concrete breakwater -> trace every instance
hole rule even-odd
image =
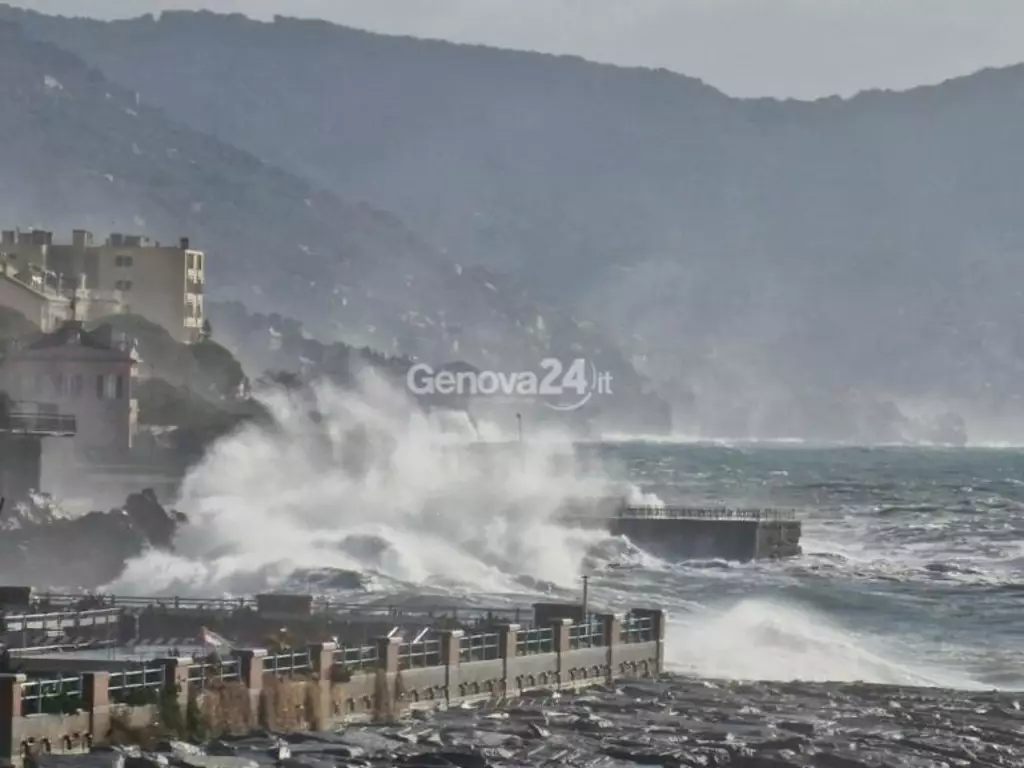
[[[368,645],[347,648],[330,641],[270,652],[260,647],[235,648],[218,656],[196,659],[184,656],[141,659],[27,652],[11,659],[21,671],[0,674],[0,758],[19,766],[28,755],[74,753],[133,734],[201,732],[205,736],[249,733],[260,727],[278,731],[326,730],[335,724],[354,721],[387,721],[413,710],[444,708],[466,702],[498,700],[536,690],[572,690],[624,678],[649,678],[659,675],[663,665],[664,617],[661,611],[636,609],[625,615],[591,614],[583,622],[573,622],[580,609],[577,605],[537,604],[528,627],[498,621],[472,635],[461,629],[425,628],[411,642],[395,636],[376,638]]]
[[[733,508],[727,507],[640,507],[605,501],[590,505],[574,504],[562,514],[561,519],[568,524],[593,529],[606,530],[613,535],[627,536],[635,545],[656,556],[671,561],[702,559],[719,559],[739,561],[793,557],[801,554],[800,542],[802,527],[795,510]]]

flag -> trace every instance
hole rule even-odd
[[[213,632],[205,627],[202,626],[200,636],[201,641],[204,646],[218,648],[225,647],[229,647],[230,643],[223,637],[218,634]]]

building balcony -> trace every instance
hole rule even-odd
[[[59,413],[54,405],[50,404],[26,401],[7,401],[0,404],[0,433],[45,436],[56,436],[73,437],[77,431],[76,419],[74,415]]]

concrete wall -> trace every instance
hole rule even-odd
[[[30,490],[40,490],[41,472],[42,437],[24,436],[0,433],[0,497],[6,498],[9,505],[26,499]],[[50,438],[58,441],[63,438]]]
[[[488,650],[487,658],[468,660],[465,655],[472,643],[461,630],[443,630],[431,663],[417,666],[413,648],[392,637],[375,640],[375,658],[357,666],[345,663],[346,654],[332,643],[315,644],[297,655],[303,660],[301,669],[275,674],[265,649],[235,650],[237,679],[229,683],[214,679],[199,690],[191,686],[204,714],[216,716],[215,731],[240,733],[257,725],[283,730],[322,729],[340,722],[359,720],[390,720],[415,709],[512,696],[534,689],[576,689],[625,677],[651,677],[661,672],[665,623],[662,611],[633,611],[634,616],[644,618],[650,628],[645,640],[630,643],[622,632],[622,616],[598,615],[600,632],[585,636],[567,619],[556,620],[550,627],[525,630],[509,624],[492,627],[487,637],[497,637],[497,646]],[[83,674],[81,711],[73,715],[23,714],[22,688],[28,683],[24,674],[0,674],[0,758],[20,767],[26,754],[75,752],[108,741],[113,716],[141,728],[155,722],[154,706],[126,707],[112,704],[109,671],[91,671]],[[178,705],[186,706],[190,692],[191,659],[171,658],[152,663],[163,668],[164,685],[176,685]],[[555,649],[549,652],[520,654],[519,640],[547,631]]]
[[[757,558],[769,559],[799,556],[802,552],[800,541],[803,527],[799,521],[763,521],[758,525],[757,546]]]
[[[758,521],[737,519],[637,518],[622,517],[610,521],[613,535],[625,535],[635,544],[652,554],[670,561],[693,559],[721,559],[747,561],[758,557]]]

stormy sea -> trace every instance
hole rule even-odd
[[[1024,597],[1024,450],[1004,448],[850,447],[658,440],[576,443],[536,428],[520,442],[471,426],[464,414],[426,415],[384,388],[357,394],[328,389],[267,395],[275,424],[251,425],[219,442],[185,480],[174,506],[188,517],[169,550],[151,550],[129,561],[122,575],[105,589],[120,595],[236,596],[271,589],[307,591],[342,602],[527,607],[536,600],[578,600],[587,575],[591,607],[623,611],[635,606],[661,606],[669,616],[664,659],[670,673],[655,681],[622,682],[573,695],[545,693],[474,708],[419,714],[413,721],[289,737],[307,764],[466,766],[566,764],[598,767],[640,764],[680,766],[1014,766],[1024,764],[1024,719],[1018,691],[1024,690],[1024,658],[1019,615]],[[626,539],[559,523],[566,503],[624,497],[634,504],[713,504],[796,508],[803,521],[803,556],[779,562],[672,562],[653,557]],[[280,752],[275,740],[257,735],[207,754],[249,756],[254,767]]]
[[[639,604],[664,607],[669,615],[666,661],[677,671],[715,678],[852,681],[975,689],[1024,689],[1024,646],[1019,642],[1024,591],[1024,449],[845,447],[661,440],[574,444],[540,431],[517,444],[470,434],[458,424],[409,412],[385,390],[354,395],[321,389],[315,393],[318,418],[310,424],[309,403],[282,395],[269,398],[279,426],[249,428],[222,441],[186,480],[176,506],[192,520],[178,534],[173,553],[153,552],[131,562],[110,591],[135,594],[234,595],[278,588],[307,590],[346,602],[428,600],[440,604],[527,605],[539,599],[578,599],[585,574],[594,606],[621,610]],[[626,539],[565,527],[555,519],[566,499],[618,496],[643,504],[716,504],[796,508],[803,521],[803,556],[779,562],[670,562],[652,557]]]

